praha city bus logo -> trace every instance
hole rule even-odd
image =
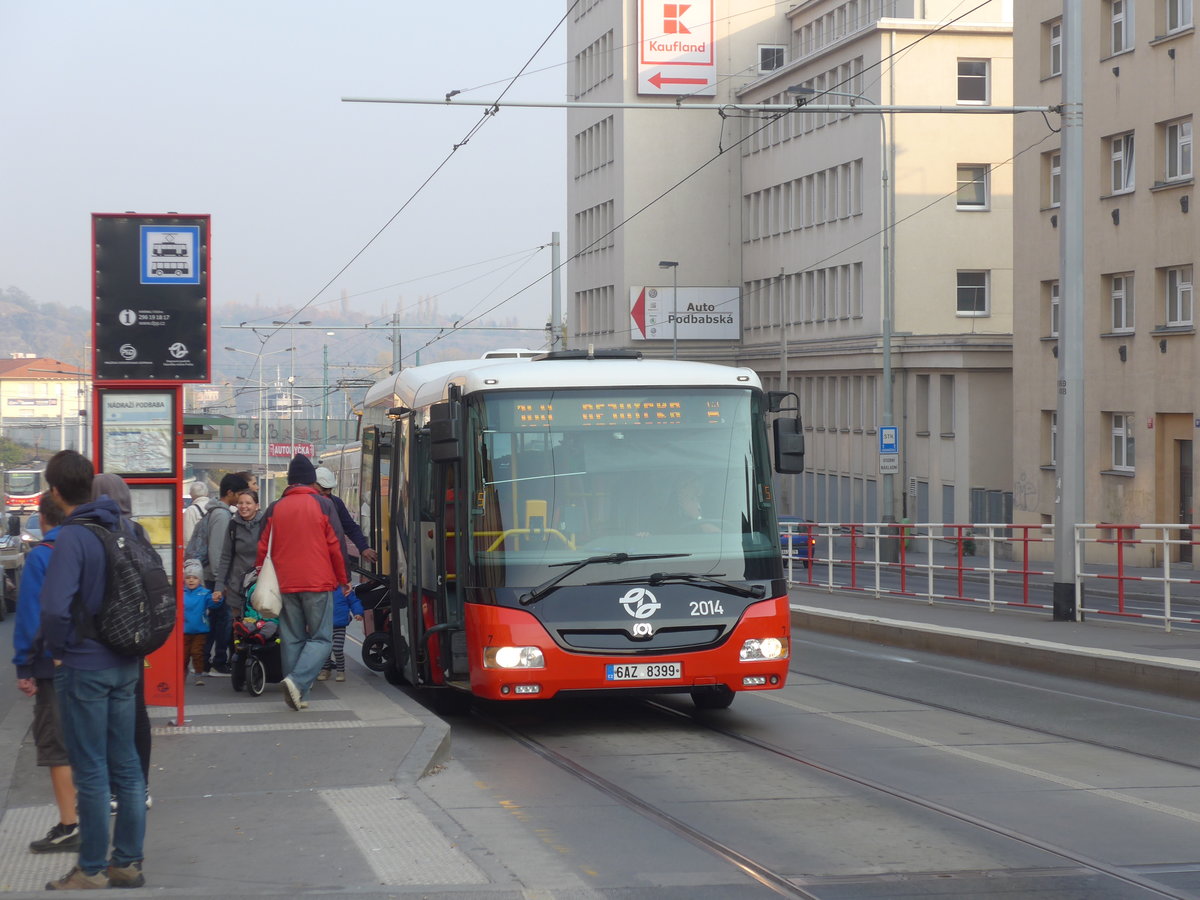
[[[661,607],[654,594],[646,588],[631,588],[618,600],[629,614],[636,619],[646,619],[654,615]]]

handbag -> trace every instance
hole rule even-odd
[[[273,536],[273,528],[269,538],[267,554],[259,571],[251,601],[253,606],[263,617],[278,618],[282,609],[282,598],[278,580],[271,556]]]

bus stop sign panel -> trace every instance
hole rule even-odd
[[[208,259],[209,216],[100,215],[93,215],[94,277],[94,370],[97,381],[146,380],[205,383],[210,380],[210,311]]]

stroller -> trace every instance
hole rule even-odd
[[[261,618],[250,604],[248,596],[244,617],[233,624],[233,640],[234,650],[231,666],[231,682],[235,691],[248,690],[251,695],[258,696],[262,694],[267,683],[278,683],[283,679],[278,620]]]
[[[386,583],[377,576],[360,570],[363,579],[354,590],[365,611],[372,610],[373,632],[365,636],[362,645],[362,658],[365,665],[372,671],[383,672],[387,670],[393,657],[390,594]]]

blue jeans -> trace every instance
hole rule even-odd
[[[229,606],[224,602],[218,607],[209,612],[210,632],[205,644],[205,658],[209,660],[214,667],[228,667],[230,660],[230,651],[232,618]]]
[[[300,691],[302,697],[306,697],[312,685],[331,652],[333,611],[332,591],[289,593],[282,594],[282,608],[280,616],[281,662],[284,675],[289,676]]]
[[[61,665],[55,669],[55,683],[64,737],[76,787],[81,841],[78,865],[87,874],[94,874],[109,864],[110,795],[116,795],[118,808],[112,842],[111,865],[124,867],[142,859],[146,819],[145,782],[135,742],[136,694],[142,659],[133,657],[117,667],[92,671]]]

